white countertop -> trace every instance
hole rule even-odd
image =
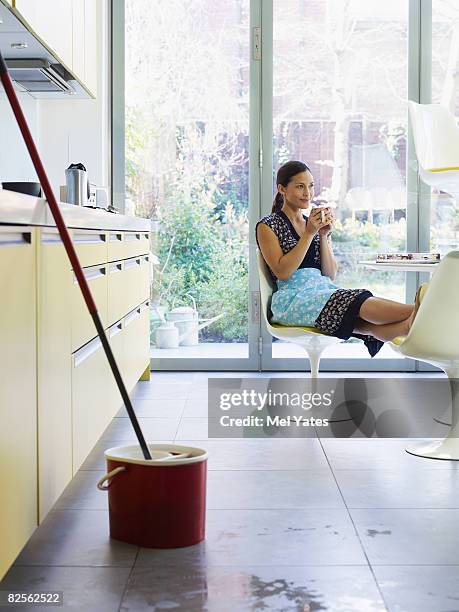
[[[150,231],[150,220],[138,217],[132,217],[124,215],[111,213],[101,210],[60,203],[60,209],[65,222],[69,228],[73,228],[107,230]],[[45,200],[5,190],[0,190],[0,224],[14,224],[40,226],[56,226],[50,209]]]

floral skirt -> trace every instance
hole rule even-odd
[[[333,283],[328,276],[323,276],[320,270],[315,268],[300,268],[294,272],[288,280],[277,280],[277,289],[272,296],[271,307],[272,315],[271,322],[283,325],[315,327],[324,333],[344,339],[353,336],[363,340],[371,356],[375,355],[380,349],[384,343],[371,336],[356,334],[352,333],[359,315],[360,307],[364,301],[373,295],[368,289],[344,289]]]

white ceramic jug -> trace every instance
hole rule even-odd
[[[173,322],[163,322],[156,330],[156,347],[161,349],[168,348],[178,348],[179,344],[179,331]]]

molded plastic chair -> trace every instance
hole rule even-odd
[[[452,393],[452,421],[450,431],[444,440],[420,444],[406,449],[409,453],[427,458],[459,460],[459,380],[459,342],[459,282],[459,251],[451,251],[444,257],[433,275],[408,335],[394,339],[391,343],[392,348],[403,355],[430,363],[444,370],[449,379]]]
[[[420,177],[428,185],[441,188],[446,191],[450,191],[455,194],[459,192],[459,129],[454,115],[445,107],[439,104],[418,104],[410,100],[408,104],[416,152],[418,160]]]
[[[339,338],[325,334],[316,328],[312,327],[286,326],[270,323],[268,317],[268,313],[270,309],[271,297],[275,289],[275,286],[261,253],[257,248],[257,256],[260,286],[261,302],[261,307],[267,330],[273,337],[301,346],[306,352],[310,360],[311,374],[312,379],[318,377],[320,358],[323,351],[328,347],[341,341]]]

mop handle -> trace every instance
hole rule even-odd
[[[151,455],[147,446],[118,367],[99,316],[96,306],[65,223],[46,174],[15,91],[3,57],[0,51],[0,77],[9,101],[28,150],[57,227],[88,309],[92,317],[117,384],[145,459],[151,459]]]

